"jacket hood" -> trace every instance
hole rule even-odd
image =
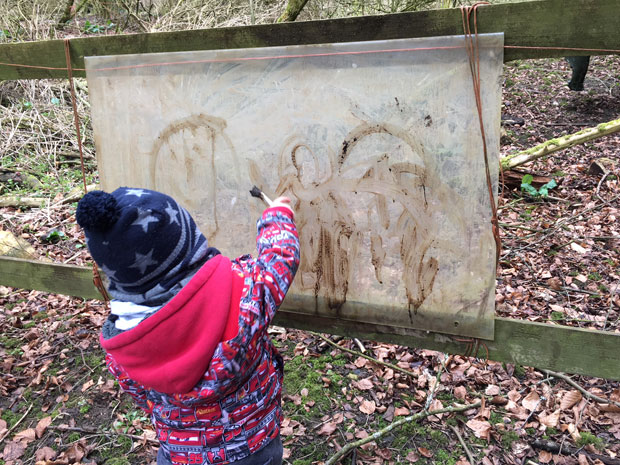
[[[230,260],[219,254],[207,262],[168,304],[133,328],[109,339],[100,338],[101,345],[125,370],[129,377],[148,388],[167,394],[181,394],[189,392],[198,382],[209,366],[215,349],[220,342],[236,336],[238,329],[239,301],[244,281],[232,271]]]

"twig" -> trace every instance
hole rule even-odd
[[[381,361],[360,352],[355,351],[341,346],[335,343],[322,335],[318,333],[310,332],[324,341],[338,349],[349,353],[353,355],[360,356],[380,365],[382,365],[417,379],[418,375],[410,371],[409,371],[390,363]]]
[[[605,331],[607,326],[610,314],[612,312],[613,308],[614,299],[613,298],[613,293],[610,293],[609,304],[609,308],[606,314],[606,316],[603,327],[603,331]]]
[[[90,434],[99,435],[104,436],[112,434],[123,436],[133,439],[142,441],[143,440],[151,444],[156,445],[160,445],[159,441],[155,439],[151,439],[144,436],[136,435],[112,430],[100,431],[92,428],[72,427],[64,425],[60,425],[58,426],[48,426],[48,429],[56,430],[60,431],[79,432]]]
[[[468,447],[457,428],[451,425],[450,424],[450,428],[453,430],[462,446],[464,449],[469,461],[471,465],[476,465],[477,462],[475,461],[471,452]]]
[[[562,454],[562,452],[572,455],[582,453],[593,459],[597,459],[607,465],[620,465],[620,459],[614,458],[604,455],[591,453],[583,449],[578,449],[568,446],[558,444],[552,441],[544,440],[536,440],[529,444],[534,448],[541,449],[556,454]]]
[[[0,438],[0,444],[7,437],[8,437],[15,428],[21,423],[31,410],[33,406],[32,402],[27,410],[19,420]]]
[[[600,296],[601,295],[599,292],[595,292],[583,289],[577,289],[569,287],[563,286],[560,289],[570,292],[580,293],[590,295],[596,296]]]
[[[128,6],[125,1],[121,1],[120,3],[123,8],[127,11],[128,15],[129,16],[134,19],[136,23],[140,28],[143,32],[149,32],[148,28],[147,28],[142,19],[139,18],[136,14],[131,11],[131,7]]]
[[[334,465],[343,457],[348,454],[351,450],[355,449],[365,444],[376,440],[384,436],[396,428],[406,423],[412,422],[434,415],[446,413],[458,413],[479,407],[482,402],[475,402],[477,403],[470,404],[460,407],[451,407],[430,411],[422,411],[410,416],[404,417],[392,423],[386,427],[372,434],[367,437],[348,444],[326,461],[324,465]]]
[[[362,353],[364,353],[366,352],[366,348],[365,347],[362,343],[358,338],[355,338],[353,339],[356,344]]]
[[[620,403],[614,401],[610,399],[605,399],[590,393],[577,383],[567,376],[561,373],[559,373],[545,369],[540,370],[548,375],[549,375],[563,380],[578,390],[585,396],[599,403],[606,404],[610,404],[620,408]]]
[[[602,183],[603,183],[610,173],[610,171],[606,171],[599,181],[596,188],[595,194],[598,199],[604,202],[605,202],[605,200],[601,198],[599,194]]]
[[[425,411],[429,409],[435,395],[439,389],[441,375],[444,370],[446,366],[453,357],[448,357],[448,355],[444,353],[444,357],[441,363],[441,365],[436,375],[435,382],[426,400],[424,409]]]
[[[531,418],[535,413],[538,408],[538,407],[542,401],[546,400],[546,396],[541,396],[532,410],[527,417],[524,422],[518,429],[519,430],[523,430],[524,428],[528,423]]]

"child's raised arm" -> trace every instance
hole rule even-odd
[[[298,233],[294,221],[294,214],[290,206],[290,200],[284,196],[274,200],[270,207],[266,209],[258,223],[257,249],[258,253],[257,264],[260,268],[264,282],[265,290],[264,298],[266,315],[270,322],[278,307],[282,302],[291,284],[299,265],[300,255],[300,249]]]

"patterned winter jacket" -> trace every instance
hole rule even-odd
[[[284,207],[267,208],[258,223],[257,260],[246,254],[233,261],[220,255],[209,260],[177,295],[161,309],[135,327],[109,339],[99,338],[106,352],[107,366],[124,391],[128,392],[142,409],[150,415],[165,455],[169,455],[173,464],[224,464],[242,459],[260,450],[278,435],[282,416],[280,399],[283,374],[283,362],[267,333],[267,328],[290,286],[299,264],[299,241],[292,213]]]

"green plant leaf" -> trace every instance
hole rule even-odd
[[[533,175],[529,174],[527,174],[523,177],[522,182],[522,187],[525,183],[527,185],[531,185],[532,182],[534,178],[533,179]]]

